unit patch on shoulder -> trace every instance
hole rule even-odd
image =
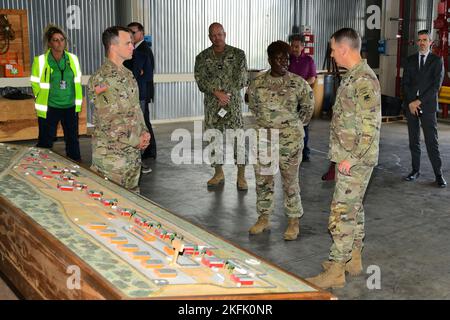
[[[376,102],[375,93],[370,83],[371,82],[364,82],[356,85],[356,93],[358,101],[358,103],[362,106],[374,106],[372,105]]]

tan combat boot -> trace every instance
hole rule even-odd
[[[269,215],[260,215],[255,225],[250,228],[249,233],[252,235],[256,235],[261,233],[270,228],[269,223]]]
[[[245,166],[241,165],[238,165],[238,169],[237,184],[237,189],[240,191],[246,191],[248,190],[248,186],[245,177]]]
[[[284,234],[284,240],[289,241],[291,241],[296,240],[299,234],[299,219],[297,218],[289,218],[288,221],[288,226],[285,233]]]
[[[362,260],[361,249],[355,249],[353,250],[352,251],[352,256],[351,260],[346,263],[345,270],[347,272],[352,276],[359,276],[362,272],[363,271]],[[328,269],[332,262],[333,261],[325,261],[321,264],[324,270]]]
[[[223,171],[222,166],[216,166],[215,169],[215,173],[212,179],[211,179],[207,182],[207,186],[210,187],[218,187],[219,185],[223,185],[225,181],[225,179]]]
[[[347,262],[345,270],[346,271],[352,276],[359,276],[362,272],[363,271],[362,260],[361,249],[355,249],[353,250],[352,251],[352,259],[348,262]]]
[[[325,271],[321,273],[317,276],[312,278],[307,278],[306,281],[310,282],[315,285],[323,289],[334,288],[341,288],[345,286],[345,263],[341,263],[332,261],[329,266]]]

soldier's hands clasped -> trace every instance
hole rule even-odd
[[[230,103],[231,99],[231,94],[227,93],[223,91],[215,91],[214,94],[219,101],[219,105],[222,107],[224,107],[228,105]]]

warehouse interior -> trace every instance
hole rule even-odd
[[[450,231],[450,212],[447,203],[449,188],[436,188],[433,171],[422,142],[422,156],[421,179],[413,183],[403,181],[411,168],[411,157],[408,141],[408,126],[401,109],[401,80],[405,59],[418,50],[415,44],[417,32],[424,29],[431,30],[435,50],[443,56],[448,81],[448,24],[450,1],[402,0],[227,0],[70,0],[0,0],[0,15],[2,10],[27,10],[29,60],[43,52],[42,32],[48,23],[55,23],[67,31],[70,50],[79,57],[85,87],[89,78],[103,63],[105,55],[101,42],[101,34],[107,27],[137,21],[143,24],[155,57],[155,98],[148,109],[158,147],[158,157],[144,161],[153,171],[140,177],[141,195],[178,216],[303,279],[313,276],[322,271],[321,262],[327,260],[331,243],[327,225],[335,182],[320,179],[328,168],[330,118],[321,111],[327,103],[332,108],[336,71],[332,70],[327,52],[330,36],[339,28],[350,27],[359,32],[363,40],[362,55],[377,75],[381,85],[383,121],[381,132],[379,159],[364,199],[366,237],[363,254],[363,273],[356,277],[347,276],[347,286],[330,292],[340,300],[450,300]],[[266,49],[271,42],[278,40],[287,41],[292,34],[301,33],[313,35],[313,41],[308,44],[319,73],[314,88],[316,103],[314,117],[310,125],[310,161],[300,165],[300,182],[302,203],[305,213],[300,222],[300,235],[296,241],[283,241],[283,234],[287,224],[283,208],[283,195],[280,176],[276,178],[275,206],[271,231],[251,237],[247,231],[257,218],[256,205],[255,175],[251,166],[247,167],[246,176],[249,187],[247,193],[236,190],[236,167],[224,166],[226,184],[212,191],[205,183],[212,177],[213,169],[206,164],[173,164],[173,151],[178,142],[173,133],[183,128],[195,138],[195,124],[204,119],[203,95],[198,89],[194,76],[195,56],[209,46],[208,26],[215,21],[222,23],[227,33],[227,44],[240,48],[246,53],[248,70],[265,70],[269,68]],[[438,116],[439,146],[442,159],[444,176],[449,176],[450,142],[447,97],[442,93]],[[85,112],[85,132],[80,131],[82,166],[89,168],[92,161],[91,134],[93,129],[93,104],[88,102]],[[29,77],[0,76],[0,90],[3,94],[13,86],[31,95]],[[10,279],[2,274],[0,278],[0,300],[25,299]],[[3,118],[0,122],[0,141],[25,146],[35,146],[36,138],[12,137],[18,133],[2,129]],[[255,122],[247,105],[242,103],[246,128]],[[64,140],[60,137],[53,147],[55,153],[64,155]],[[1,98],[4,106],[14,114],[14,103]]]

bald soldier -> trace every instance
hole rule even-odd
[[[301,202],[299,180],[299,167],[302,157],[304,134],[304,126],[308,125],[313,114],[314,106],[314,99],[313,92],[310,86],[303,78],[288,71],[290,45],[282,41],[278,41],[271,44],[267,50],[271,69],[257,77],[250,85],[248,91],[249,107],[256,119],[256,129],[268,129],[268,137],[261,136],[264,131],[258,130],[258,142],[270,139],[270,145],[277,142],[271,140],[273,130],[277,130],[279,134],[279,147],[274,149],[273,146],[266,146],[272,150],[279,150],[279,163],[264,163],[260,156],[268,153],[259,151],[257,164],[255,168],[258,219],[248,232],[252,235],[259,234],[270,227],[270,217],[274,209],[274,183],[275,167],[280,169],[284,193],[284,202],[285,212],[288,219],[288,226],[284,235],[285,241],[291,241],[297,239],[299,232],[299,220],[303,215],[303,210]],[[259,147],[264,146],[258,143]]]
[[[331,55],[339,66],[347,69],[337,93],[336,103],[333,107],[333,116],[331,124],[329,159],[336,163],[336,185],[331,207],[331,212],[329,220],[329,230],[334,240],[330,251],[329,260],[323,263],[324,272],[315,277],[306,280],[324,289],[343,287],[345,283],[345,271],[354,276],[362,273],[362,261],[361,254],[363,247],[365,214],[362,202],[374,168],[378,162],[381,121],[381,100],[380,85],[376,75],[360,55],[361,45],[361,38],[355,30],[349,28],[345,28],[336,32],[331,39]]]
[[[218,23],[213,23],[209,28],[209,38],[212,43],[212,46],[203,51],[196,57],[195,66],[195,77],[199,90],[204,93],[205,121],[205,129],[216,129],[220,131],[224,134],[227,129],[243,129],[244,127],[241,106],[242,108],[242,98],[241,91],[248,83],[247,65],[246,58],[244,51],[225,44],[226,34],[222,25]],[[207,185],[212,188],[216,187],[224,183],[225,180],[222,168],[223,161],[219,163],[212,160],[212,165],[215,169],[215,173],[212,179],[208,181]],[[235,148],[235,161],[238,165],[238,171],[237,186],[238,190],[243,191],[248,189],[247,183],[245,177],[245,163],[237,163],[237,153]]]
[[[106,60],[90,79],[88,84],[89,94],[95,105],[93,119],[95,127],[92,139],[92,169],[109,179],[130,190],[139,192],[138,186],[141,169],[141,150],[145,150],[149,144],[150,135],[146,127],[143,115],[140,107],[138,85],[132,73],[123,66],[123,62],[132,58],[134,48],[129,29],[121,27],[111,27],[104,31],[102,38],[107,56]]]

